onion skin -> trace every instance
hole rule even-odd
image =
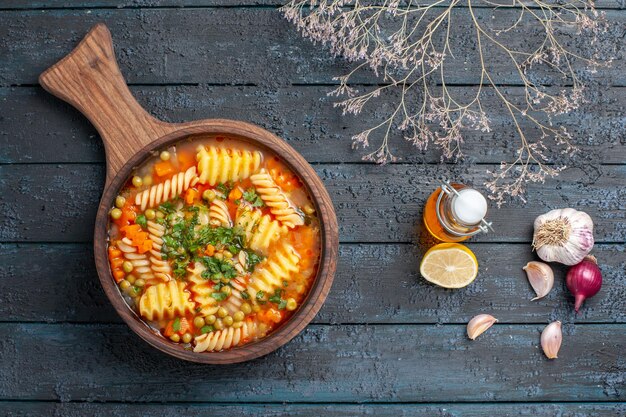
[[[598,267],[596,258],[592,256],[588,256],[578,264],[573,266],[568,270],[566,280],[567,287],[575,298],[575,311],[578,312],[585,299],[592,297],[598,293],[602,285],[602,276],[600,268]]]

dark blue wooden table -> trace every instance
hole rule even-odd
[[[625,61],[623,53],[626,14],[622,0],[603,0],[597,4],[614,24],[617,53],[613,67],[594,76],[590,102],[564,119],[582,146],[587,161],[548,182],[530,186],[527,205],[516,203],[491,212],[496,232],[470,242],[480,262],[480,277],[466,289],[450,291],[431,286],[418,275],[419,252],[416,248],[422,206],[440,174],[480,185],[486,180],[486,170],[512,157],[512,126],[502,117],[491,134],[468,133],[466,148],[472,163],[439,166],[437,151],[420,154],[398,140],[397,153],[405,156],[403,162],[380,166],[360,162],[360,154],[351,150],[349,137],[381,116],[378,112],[343,118],[326,95],[332,88],[332,77],[345,73],[349,66],[303,38],[279,16],[276,0],[182,0],[124,1],[2,0],[0,10],[0,415],[236,416],[241,415],[302,416],[626,416],[626,236]],[[98,134],[78,112],[43,91],[36,82],[39,73],[70,51],[92,25],[103,20],[111,29],[120,66],[139,102],[155,115],[171,122],[222,116],[257,123],[284,138],[311,162],[329,189],[339,215],[341,243],[339,267],[332,292],[317,318],[300,336],[274,353],[249,363],[220,367],[184,363],[158,352],[139,339],[118,318],[102,292],[93,265],[91,242],[95,211],[104,182],[104,153]],[[595,219],[597,244],[594,251],[602,266],[605,283],[600,294],[587,302],[577,317],[563,282],[564,270],[558,268],[555,288],[546,299],[531,303],[532,291],[521,268],[533,258],[530,245],[533,218],[549,209],[569,206],[584,210]],[[558,360],[548,362],[539,349],[539,333],[550,320],[564,322],[564,342]],[[498,317],[499,323],[474,343],[465,337],[465,322],[482,311]],[[456,89],[469,91],[474,80],[471,71],[458,76]],[[358,82],[376,82],[366,76]]]

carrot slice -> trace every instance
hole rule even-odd
[[[126,237],[132,241],[136,239],[135,238],[137,234],[142,232],[142,230],[141,226],[137,224],[132,224],[134,225],[128,225],[121,228],[120,230],[124,233],[125,237]]]
[[[164,336],[166,337],[170,337],[175,333],[173,329],[174,320],[170,320],[166,325],[166,326],[163,331]]]
[[[114,278],[116,282],[117,283],[118,283],[124,279],[125,275],[125,273],[121,270],[115,270],[113,273]]]
[[[144,239],[137,247],[138,247],[138,253],[142,254],[147,252],[151,250],[152,248],[152,240],[148,239]]]
[[[194,200],[196,200],[197,199],[199,194],[198,191],[192,188],[191,188],[187,190],[185,196],[185,202],[189,205],[193,204]]]
[[[156,174],[160,177],[164,177],[172,174],[176,171],[173,165],[170,161],[163,161],[154,164],[154,169]]]
[[[228,198],[231,201],[235,201],[241,199],[241,198],[243,195],[242,191],[238,188],[240,187],[235,187],[237,188],[233,188],[230,192]]]

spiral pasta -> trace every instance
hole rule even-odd
[[[246,237],[246,243],[253,251],[266,252],[270,244],[286,234],[288,230],[286,226],[281,225],[278,221],[274,220],[268,215],[262,215],[260,210],[254,209],[249,205],[242,204],[237,211],[236,224],[244,230]]]
[[[209,223],[214,226],[232,227],[232,222],[227,205],[224,201],[218,199],[214,199],[210,206],[209,213]]]
[[[148,221],[147,224],[149,237],[152,242],[152,248],[150,251],[151,256],[149,258],[152,270],[155,277],[164,281],[169,281],[172,276],[172,269],[168,261],[163,259],[161,251],[163,242],[162,237],[165,231],[165,227],[162,225],[152,221]]]
[[[139,309],[141,316],[150,321],[168,319],[193,313],[195,308],[195,304],[190,298],[190,294],[185,291],[185,283],[172,280],[166,283],[162,283],[148,287],[144,292],[139,301]]]
[[[131,245],[133,244],[128,238],[124,238],[117,242],[117,247],[122,251],[124,258],[132,263],[134,274],[139,278],[146,280],[150,279],[154,277],[153,272],[150,266],[150,262],[146,253],[142,254],[139,254],[136,247]]]
[[[304,217],[290,201],[285,194],[275,182],[269,173],[263,168],[259,173],[252,175],[250,178],[257,192],[265,204],[269,207],[270,211],[281,223],[290,228],[304,224]]]
[[[154,185],[147,189],[137,194],[135,198],[135,204],[140,207],[142,211],[149,207],[153,207],[177,197],[184,191],[193,186],[198,182],[198,178],[196,174],[196,167],[193,166],[185,171],[174,175],[171,179],[167,180],[162,183]]]
[[[240,310],[244,300],[241,293],[247,289],[247,284],[243,277],[237,277],[230,280],[230,284],[232,288],[230,296],[226,300],[224,306],[230,314],[233,314]]]
[[[190,284],[190,288],[192,295],[192,299],[199,305],[199,314],[205,317],[216,313],[219,308],[219,305],[216,299],[211,296],[214,291],[212,282],[202,277],[201,275],[205,268],[202,264],[196,262],[193,269],[188,269],[189,274],[187,279]]]
[[[232,181],[237,181],[248,178],[252,174],[258,170],[262,161],[262,154],[258,151],[219,148],[214,146],[198,146],[196,158],[198,162],[199,181],[203,184],[215,185]]]
[[[254,335],[257,330],[257,326],[255,322],[251,321],[245,321],[242,326],[238,328],[230,327],[220,330],[200,335],[195,338],[195,343],[194,352],[212,352],[227,349],[247,343]]]
[[[266,294],[270,294],[277,288],[282,287],[284,281],[289,281],[293,273],[299,271],[299,266],[300,258],[295,249],[289,242],[283,241],[268,258],[257,266],[250,277],[248,288],[250,289],[250,296],[254,299],[259,291],[262,291]]]

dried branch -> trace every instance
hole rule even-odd
[[[411,0],[401,5],[400,0],[368,0],[293,0],[281,9],[287,19],[296,25],[305,37],[329,46],[332,53],[358,64],[348,75],[336,78],[340,84],[330,95],[345,97],[335,105],[342,108],[344,114],[359,114],[372,99],[392,91],[399,91],[399,98],[393,111],[380,123],[352,137],[354,147],[368,148],[375,132],[381,138],[379,146],[362,159],[383,163],[396,160],[389,147],[392,129],[401,130],[405,139],[424,152],[431,143],[442,150],[442,160],[457,160],[462,157],[463,132],[468,129],[490,132],[492,123],[481,102],[487,92],[497,97],[510,117],[519,138],[519,145],[513,162],[503,163],[486,184],[492,198],[499,206],[510,197],[523,197],[527,182],[544,182],[546,178],[555,176],[566,167],[552,163],[551,155],[558,153],[572,155],[576,149],[568,132],[564,127],[555,127],[552,118],[576,109],[583,102],[585,86],[579,71],[581,66],[591,71],[610,64],[611,59],[603,56],[592,47],[598,44],[598,36],[608,28],[604,16],[596,11],[592,0],[511,0],[507,4],[487,0],[432,0],[427,4],[417,4]],[[463,101],[453,97],[447,62],[454,61],[455,31],[467,16],[472,31],[462,33],[465,43],[470,36],[476,49],[479,80],[474,95]],[[509,65],[523,91],[523,100],[515,100],[502,86],[489,58],[500,55]],[[386,83],[370,91],[359,91],[350,84],[357,72],[368,67]],[[540,66],[557,76],[570,86],[556,93],[550,87],[533,80],[530,68]],[[528,36],[529,27],[539,29],[539,42],[528,50],[512,44]],[[564,43],[573,35],[592,48],[585,55]],[[518,13],[504,25],[495,16],[495,11],[505,9]],[[494,13],[490,23],[474,2],[480,1]],[[532,132],[522,130],[522,119],[532,127]]]

